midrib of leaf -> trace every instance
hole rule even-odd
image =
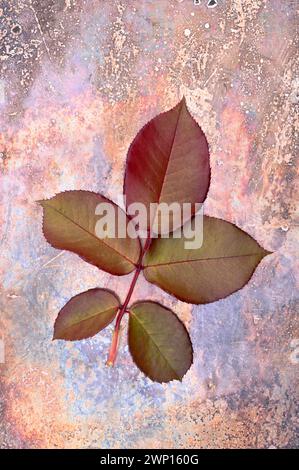
[[[226,259],[243,258],[241,257],[256,256],[261,255],[261,253],[252,253],[250,254],[236,255],[230,256],[226,256],[210,258],[202,258],[194,259],[182,260],[172,261],[161,263],[150,264],[148,265],[144,265],[144,268],[156,267],[165,266],[176,264],[190,263],[195,262],[200,262],[217,260]]]
[[[117,309],[120,307],[114,306],[116,307],[111,307],[105,310],[98,312],[95,313],[82,320],[80,320],[73,322],[70,326],[65,328],[62,333],[67,332],[68,330],[68,328],[70,328],[79,324],[84,323],[87,321],[88,321],[97,316],[104,314],[113,309]]]
[[[180,120],[182,108],[182,104],[181,104],[174,132],[174,134],[170,148],[169,156],[168,157],[166,167],[163,178],[161,187],[159,193],[158,198],[159,199],[155,202],[159,204],[160,202],[161,195],[163,191],[163,189],[165,182],[168,169],[171,158],[172,153],[175,140],[177,132],[178,126]]]
[[[47,207],[55,211],[78,227],[83,231],[97,240],[97,242],[102,243],[110,249],[112,250],[129,262],[134,266],[135,266],[134,262],[128,258],[122,253],[117,250],[113,247],[106,243],[105,242],[104,240],[99,238],[91,232],[90,232],[72,219],[57,209],[48,204],[45,204]]]
[[[135,320],[137,320],[137,322],[142,328],[146,334],[150,339],[153,344],[156,348],[160,354],[165,360],[169,367],[173,372],[178,381],[180,378],[178,374],[171,364],[170,363],[168,359],[161,351],[161,350],[158,345],[154,340],[150,334],[148,332],[142,323],[137,317],[137,314],[133,313]]]

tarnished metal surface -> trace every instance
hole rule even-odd
[[[5,448],[14,447],[157,447],[292,447],[298,444],[297,427],[299,341],[298,312],[298,235],[295,217],[296,135],[296,109],[298,94],[295,2],[291,0],[219,0],[216,7],[209,9],[205,0],[195,7],[192,0],[138,0],[129,2],[112,0],[10,0],[0,2],[1,31],[0,35],[1,179],[1,302],[0,335],[4,345],[0,368],[0,445]],[[130,277],[114,278],[85,263],[74,255],[57,251],[46,244],[41,231],[41,210],[34,201],[67,189],[86,189],[103,192],[113,199],[121,192],[126,150],[139,128],[154,115],[173,106],[184,93],[191,111],[207,135],[211,149],[212,181],[205,212],[232,221],[255,237],[263,247],[275,252],[263,260],[249,284],[241,291],[217,303],[195,307],[176,301],[141,279],[134,297],[157,299],[172,307],[188,326],[194,344],[195,362],[181,384],[158,385],[145,378],[133,364],[124,341],[115,369],[107,368],[105,362],[111,336],[111,328],[90,340],[71,343],[51,342],[53,323],[58,311],[71,296],[94,286],[109,286],[125,296]]]

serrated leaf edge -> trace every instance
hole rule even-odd
[[[119,276],[123,276],[132,273],[136,268],[136,264],[130,259],[125,257],[119,252],[108,245],[101,239],[95,236],[95,238],[101,242],[110,249],[116,252],[127,261],[132,264],[132,269],[130,272],[123,274],[116,273],[100,267],[96,264],[88,260],[84,257],[70,250],[58,248],[53,245],[47,238],[44,231],[44,222],[45,216],[43,211],[42,215],[42,219],[41,230],[46,241],[52,248],[62,251],[66,251],[73,254],[81,259],[87,263],[99,269],[112,275]],[[43,203],[49,201],[59,195],[73,192],[94,194],[100,196],[110,203],[118,207],[120,207],[116,203],[100,193],[86,190],[64,190],[54,194],[52,197],[44,199],[34,201],[44,209]],[[138,254],[140,255],[142,247],[140,238],[138,235],[136,238],[138,241],[140,253]],[[131,220],[131,218],[124,209],[120,208],[125,214],[128,219]],[[47,206],[52,209],[54,209],[50,206]]]
[[[161,307],[167,310],[176,317],[176,318],[181,324],[185,330],[188,336],[191,348],[191,359],[190,367],[186,371],[184,375],[180,378],[174,370],[170,364],[170,367],[174,372],[177,376],[177,378],[174,378],[168,381],[163,381],[159,382],[149,374],[141,367],[136,363],[131,350],[129,340],[128,342],[129,350],[134,363],[139,370],[147,377],[154,382],[163,384],[172,382],[175,380],[181,382],[187,373],[190,369],[194,362],[194,351],[190,335],[186,327],[182,321],[175,312],[168,307],[165,306],[161,303],[157,301],[151,300],[143,300],[135,302],[128,308],[130,315],[135,314],[131,310],[134,306],[139,304],[146,303],[152,303]],[[129,326],[128,328],[128,336],[129,334]],[[137,317],[136,313],[134,317]],[[165,361],[169,364],[167,360]]]
[[[62,310],[65,308],[68,303],[77,297],[79,297],[83,294],[94,291],[103,291],[108,292],[114,296],[114,297],[118,302],[118,307],[110,307],[110,308],[93,315],[92,316],[81,321],[74,323],[76,324],[83,323],[81,322],[87,321],[101,313],[105,313],[110,310],[114,308],[116,309],[115,315],[116,317],[117,312],[121,305],[121,302],[117,294],[113,291],[109,289],[103,288],[92,288],[77,294],[69,299],[65,304],[59,311],[54,323],[54,331],[52,341],[56,340],[71,341],[80,341],[83,339],[91,338],[92,337],[99,333],[102,329],[90,336],[83,337],[79,339],[67,339],[59,337],[55,337],[55,328]],[[105,328],[109,325],[105,325],[107,326],[103,328]]]
[[[201,203],[204,203],[207,197],[210,188],[211,180],[211,175],[212,171],[210,161],[210,154],[211,156],[210,146],[207,138],[206,137],[205,133],[201,127],[193,116],[188,107],[185,96],[183,95],[182,99],[173,107],[156,115],[147,121],[139,130],[133,139],[127,150],[126,157],[125,170],[124,177],[123,190],[123,194],[126,194],[126,182],[127,176],[128,160],[128,156],[131,149],[135,141],[149,123],[156,118],[165,114],[169,112],[178,106],[184,103],[189,114],[192,119],[201,130],[205,137],[208,148],[209,160],[208,158],[209,176],[209,180],[207,188],[204,199]],[[163,180],[164,182],[165,175]],[[172,233],[171,231],[168,233]],[[165,174],[166,176],[166,171]]]

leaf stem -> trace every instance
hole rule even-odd
[[[127,308],[134,290],[136,284],[139,276],[142,269],[142,264],[143,258],[150,244],[151,239],[150,232],[149,232],[142,250],[141,251],[141,255],[132,280],[125,300],[119,311],[117,316],[114,330],[112,340],[108,357],[106,364],[109,366],[113,366],[115,362],[116,357],[119,343],[119,339],[120,327],[122,319],[125,313],[128,312]]]

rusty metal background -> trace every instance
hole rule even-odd
[[[1,254],[0,365],[0,447],[5,448],[100,447],[104,448],[291,447],[298,445],[298,373],[299,354],[298,289],[298,230],[296,226],[296,158],[298,138],[298,56],[296,2],[292,0],[231,0],[214,2],[185,0],[41,0],[9,0],[0,2],[0,61],[1,69],[0,92],[1,123],[0,144],[1,191],[0,226]],[[193,306],[179,302],[141,280],[134,297],[158,299],[175,310],[188,327],[194,344],[195,362],[182,383],[156,384],[145,378],[133,364],[124,341],[115,369],[107,368],[105,362],[111,336],[111,328],[90,340],[71,343],[51,342],[53,323],[58,311],[71,296],[94,286],[108,286],[124,297],[131,276],[112,278],[69,253],[56,251],[45,242],[41,232],[41,210],[34,201],[67,189],[85,189],[103,192],[114,200],[121,191],[126,150],[139,128],[156,114],[173,106],[184,93],[192,113],[207,135],[211,149],[212,180],[205,213],[232,221],[255,237],[266,248],[274,252],[261,263],[249,284],[242,290],[224,300],[205,306]]]

